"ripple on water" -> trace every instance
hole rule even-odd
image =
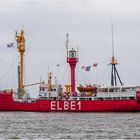
[[[55,139],[133,139],[140,138],[140,127],[139,129],[140,123],[140,113],[50,113],[28,112],[0,112],[0,138],[9,139],[42,139],[46,138]]]

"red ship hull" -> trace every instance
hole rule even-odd
[[[34,102],[28,103],[30,102],[18,102],[13,100],[12,95],[13,94],[6,94],[8,93],[2,94],[4,93],[0,94],[0,111],[29,111],[48,112],[52,111],[59,112],[85,112],[110,111],[120,111],[118,112],[126,111],[132,111],[130,112],[138,111],[136,112],[140,111],[140,104],[137,99],[116,100],[79,100],[81,101],[75,100],[53,100],[41,100],[39,99]]]

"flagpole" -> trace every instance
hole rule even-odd
[[[58,84],[59,83],[60,75],[59,77],[60,73],[60,64],[57,64],[57,76],[58,74],[57,79]]]
[[[67,32],[66,37],[66,45],[67,57],[68,59],[68,48],[69,38],[69,34]]]
[[[96,80],[95,85],[97,85],[97,66],[95,72],[96,76]]]

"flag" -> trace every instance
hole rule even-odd
[[[85,69],[86,71],[90,71],[91,66],[87,66]]]
[[[97,67],[98,63],[94,63],[93,66],[93,67]]]
[[[14,43],[13,42],[8,44],[7,45],[8,48],[14,47]]]
[[[81,69],[85,69],[85,66],[81,66]]]

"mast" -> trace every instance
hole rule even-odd
[[[112,38],[112,58],[111,63],[112,67],[111,74],[111,86],[117,86],[117,79],[118,77],[121,87],[123,84],[121,80],[118,72],[116,67],[117,63],[117,60],[115,59],[114,52],[114,38],[113,31],[112,18],[111,20],[111,24]]]
[[[24,92],[24,59],[25,45],[24,31],[22,29],[20,34],[19,35],[16,31],[16,36],[15,36],[17,43],[17,48],[20,54],[20,74],[19,81],[19,85],[20,89],[19,87],[20,98],[23,94]]]
[[[53,90],[52,89],[52,73],[50,71],[48,74],[48,83],[49,91]]]
[[[20,98],[20,65],[18,65],[18,98]]]
[[[66,46],[67,56],[68,58],[68,50],[69,38],[69,34],[67,32],[66,37]]]

